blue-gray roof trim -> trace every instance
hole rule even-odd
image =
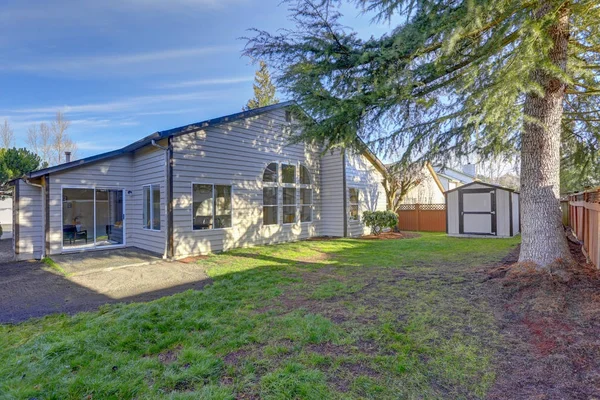
[[[129,153],[151,144],[153,140],[158,141],[169,137],[183,134],[216,125],[233,122],[242,119],[248,118],[296,104],[295,100],[276,104],[236,113],[221,117],[190,124],[168,130],[156,132],[120,149],[96,155],[66,163],[28,173],[26,177],[33,178],[37,178],[44,175],[58,172],[80,166],[86,164],[116,157]]]

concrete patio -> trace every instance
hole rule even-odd
[[[130,267],[132,266],[145,265],[165,262],[160,255],[137,248],[132,247],[126,248],[67,253],[58,255],[52,255],[50,258],[64,269],[65,273],[70,276],[83,275],[95,272]]]
[[[174,261],[166,261],[155,255],[136,248],[100,251],[55,256],[51,257],[66,273],[60,272],[44,263],[36,261],[27,261],[0,263],[0,323],[14,323],[54,313],[74,313],[93,310],[104,304],[124,302],[140,302],[149,301],[191,289],[200,289],[210,282],[202,265],[197,263],[185,263]]]

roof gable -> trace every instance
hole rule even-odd
[[[132,152],[146,146],[151,145],[153,141],[158,141],[172,136],[176,136],[213,126],[224,124],[252,117],[293,105],[295,101],[289,101],[241,112],[178,127],[163,131],[158,131],[143,138],[120,149],[96,155],[66,163],[31,172],[27,176],[31,178],[39,177],[47,174],[54,173],[73,168],[90,163],[109,159]]]

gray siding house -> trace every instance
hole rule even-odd
[[[28,259],[63,253],[133,246],[159,254],[166,258],[179,258],[248,246],[299,240],[317,236],[356,236],[368,233],[359,216],[366,210],[385,210],[385,194],[382,183],[385,166],[368,150],[360,154],[347,151],[323,152],[318,146],[307,143],[290,144],[291,129],[289,102],[252,110],[152,134],[121,149],[36,171],[14,181],[13,214],[14,248],[16,259]]]

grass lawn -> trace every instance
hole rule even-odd
[[[477,267],[499,261],[518,244],[518,239],[451,239],[442,234],[424,234],[418,238],[402,240],[351,240],[311,241],[230,251],[201,260],[215,282],[201,291],[189,291],[148,303],[105,306],[100,311],[72,316],[58,315],[13,326],[0,326],[0,398],[76,399],[181,398],[231,399],[236,398],[291,399],[362,398],[482,398],[495,379],[494,359],[501,337],[480,285]]]

